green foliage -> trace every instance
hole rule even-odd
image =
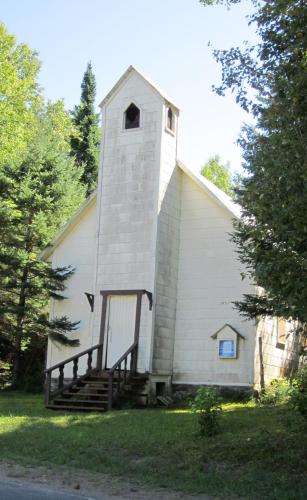
[[[261,296],[248,294],[243,301],[236,303],[240,311],[250,319],[264,314],[298,320],[304,330],[307,320],[307,254],[306,250],[307,234],[306,216],[307,190],[307,48],[306,36],[307,11],[305,2],[301,0],[274,0],[258,3],[250,22],[256,25],[260,41],[258,45],[253,47],[247,46],[243,51],[236,47],[228,51],[215,51],[216,58],[222,65],[222,84],[215,90],[222,96],[228,88],[235,94],[237,102],[255,116],[256,126],[245,126],[240,141],[244,154],[244,166],[246,173],[237,197],[242,207],[242,219],[236,223],[234,238],[241,261],[244,265],[250,278],[264,290]]]
[[[203,436],[213,436],[217,434],[219,430],[219,416],[221,409],[221,399],[218,394],[215,388],[200,387],[197,391],[194,399],[190,405],[192,412],[197,415],[200,428],[200,434]]]
[[[305,365],[299,369],[295,377],[291,381],[292,386],[293,390],[290,403],[293,409],[300,412],[302,415],[307,416],[307,366]]]
[[[222,190],[227,194],[232,197],[234,196],[234,185],[233,183],[229,164],[224,165],[221,161],[219,156],[217,154],[216,156],[209,158],[201,170],[201,174]]]
[[[8,33],[3,23],[0,23],[0,118],[0,166],[6,162],[12,163],[18,161],[20,153],[26,151],[27,145],[33,134],[33,130],[36,114],[41,104],[41,97],[37,80],[37,75],[39,70],[40,64],[35,53],[26,44],[16,44],[16,38]]]
[[[8,370],[13,376],[14,386],[25,386],[27,380],[42,379],[42,368],[47,334],[54,334],[67,343],[76,345],[78,339],[70,339],[66,334],[73,331],[77,325],[64,318],[58,318],[50,322],[48,318],[48,298],[62,299],[66,281],[74,271],[70,268],[51,269],[50,264],[41,261],[39,257],[41,251],[50,241],[56,232],[67,220],[84,199],[85,188],[80,181],[82,169],[76,169],[73,160],[70,156],[70,138],[73,132],[73,127],[69,113],[64,110],[63,102],[44,103],[36,79],[39,66],[34,53],[25,45],[16,46],[14,37],[8,35],[2,24],[0,30],[0,68],[5,77],[0,79],[0,89],[4,96],[0,100],[0,120],[1,124],[0,143],[0,329],[0,376],[7,381]]]
[[[259,399],[259,403],[264,406],[287,405],[294,410],[299,412],[304,415],[307,415],[307,368],[305,365],[297,372],[295,376],[289,379],[274,379],[265,389],[260,395]]]
[[[103,474],[117,476],[156,488],[164,488],[183,491],[182,497],[191,498],[193,494],[211,498],[229,498],[278,500],[301,499],[306,498],[306,426],[300,414],[291,412],[284,406],[266,408],[257,406],[251,403],[224,405],[220,424],[222,432],[213,439],[195,439],[195,416],[187,409],[153,409],[116,411],[104,413],[55,412],[44,408],[42,395],[34,396],[2,391],[0,395],[0,427],[1,459],[6,462],[45,466],[50,472],[51,480],[54,469],[73,474],[80,480],[80,469],[86,479],[90,472],[97,474],[97,478]]]
[[[99,156],[99,151],[100,135],[98,123],[99,123],[99,118],[94,108],[95,104],[96,86],[95,77],[93,73],[91,63],[88,63],[81,86],[81,103],[76,107],[72,113],[72,119],[78,133],[71,135],[71,154],[75,159],[77,166],[81,167],[83,171],[81,178],[82,182],[86,185],[88,195],[95,189],[97,181]]]
[[[292,387],[290,382],[286,379],[274,379],[261,393],[259,397],[259,403],[264,406],[272,406],[284,404],[289,404],[291,397]]]

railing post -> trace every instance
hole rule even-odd
[[[59,389],[63,388],[64,382],[64,364],[62,364],[59,368],[59,372],[58,387]]]
[[[127,372],[127,358],[126,356],[124,363],[124,383],[126,386]]]
[[[45,405],[48,405],[50,401],[51,382],[51,372],[49,372],[46,374],[45,383]]]
[[[108,411],[110,411],[112,410],[113,396],[113,374],[112,372],[109,376],[108,393]]]
[[[75,360],[74,358],[73,365],[73,380],[75,381],[77,379],[78,369],[78,360],[79,360],[77,357]]]
[[[103,352],[102,345],[100,345],[98,349],[97,356],[97,364],[96,368],[99,370],[103,369],[102,368],[102,358]]]
[[[137,346],[136,346],[131,353],[131,371],[134,375],[136,373],[137,369],[137,350],[138,352]]]
[[[87,367],[87,371],[90,371],[92,368],[92,352],[91,350],[88,354]]]

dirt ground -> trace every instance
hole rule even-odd
[[[96,474],[83,471],[68,469],[50,469],[45,467],[23,466],[17,464],[0,462],[0,481],[7,480],[48,488],[53,490],[74,493],[97,499],[109,497],[113,500],[122,500],[126,499],[143,500],[210,500],[210,496],[191,496],[162,489],[149,489],[135,483],[131,483],[123,479],[101,474]]]

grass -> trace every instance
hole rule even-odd
[[[256,499],[307,499],[304,452],[306,448],[305,423],[301,416],[281,407],[269,408],[256,407],[253,403],[243,404],[225,404],[221,425],[221,433],[213,438],[199,438],[196,417],[186,409],[163,409],[125,410],[102,414],[95,414],[54,412],[43,407],[41,396],[2,392],[0,396],[0,441],[1,459],[24,464],[54,466],[67,466],[78,469],[121,475],[148,485],[171,488],[191,493],[203,493],[224,497],[240,497]]]

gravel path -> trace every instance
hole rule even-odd
[[[23,466],[11,463],[0,463],[0,500],[54,500],[75,500],[85,499],[116,500],[209,500],[213,497],[203,495],[192,496],[174,492],[163,489],[149,489],[134,483],[128,482],[121,478],[117,478],[102,474],[96,474],[85,471],[78,471],[70,469],[50,469],[46,467]]]

